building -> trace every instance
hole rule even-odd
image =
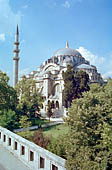
[[[62,92],[64,88],[64,83],[62,75],[63,70],[64,71],[66,71],[67,67],[68,64],[73,66],[75,71],[79,70],[83,70],[87,72],[89,76],[91,84],[92,83],[103,83],[103,80],[100,74],[100,73],[97,72],[97,68],[89,63],[89,61],[85,60],[85,58],[76,50],[69,48],[68,42],[66,42],[66,48],[62,48],[56,51],[51,58],[46,61],[35,71],[31,72],[31,74],[26,75],[26,77],[27,79],[32,78],[37,81],[36,82],[37,88],[39,88],[42,95],[44,99],[44,102],[42,107],[41,112],[45,113],[47,111],[48,103],[51,101],[54,107],[55,113],[60,113],[59,115],[63,114],[64,113],[64,109],[62,96]]]

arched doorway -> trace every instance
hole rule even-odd
[[[59,108],[59,103],[60,102],[56,101],[56,108],[60,109]]]
[[[55,107],[55,105],[54,101],[52,101],[51,106],[54,110]]]
[[[48,100],[48,106],[50,104],[50,100]]]

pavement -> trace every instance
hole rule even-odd
[[[0,170],[6,170],[1,164],[0,165]]]
[[[0,170],[32,170],[30,168],[25,165],[16,157],[5,148],[0,144]]]
[[[62,122],[63,124],[64,121],[62,117],[58,118],[50,118],[50,121],[59,122],[57,123]],[[45,118],[48,120],[49,120],[49,118]]]
[[[63,123],[64,123],[64,122],[63,118],[50,118],[50,121],[52,122],[45,124],[41,125],[42,128],[51,126],[56,125]],[[18,129],[14,129],[14,131],[15,133],[24,131],[37,129],[40,127],[37,126],[31,126],[33,127],[22,128]],[[49,118],[45,118],[48,120],[49,120]]]

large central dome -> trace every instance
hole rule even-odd
[[[58,50],[52,55],[57,57],[58,56],[73,56],[82,57],[80,53],[77,51],[73,49],[69,48],[62,48]]]
[[[70,49],[67,41],[66,43],[66,48],[62,48],[57,50],[57,51],[52,55],[57,57],[58,56],[73,56],[82,57],[82,56],[78,51],[71,48]]]

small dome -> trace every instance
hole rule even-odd
[[[73,56],[82,57],[82,55],[76,50],[69,48],[62,48],[58,50],[52,55],[57,57],[58,56]]]

